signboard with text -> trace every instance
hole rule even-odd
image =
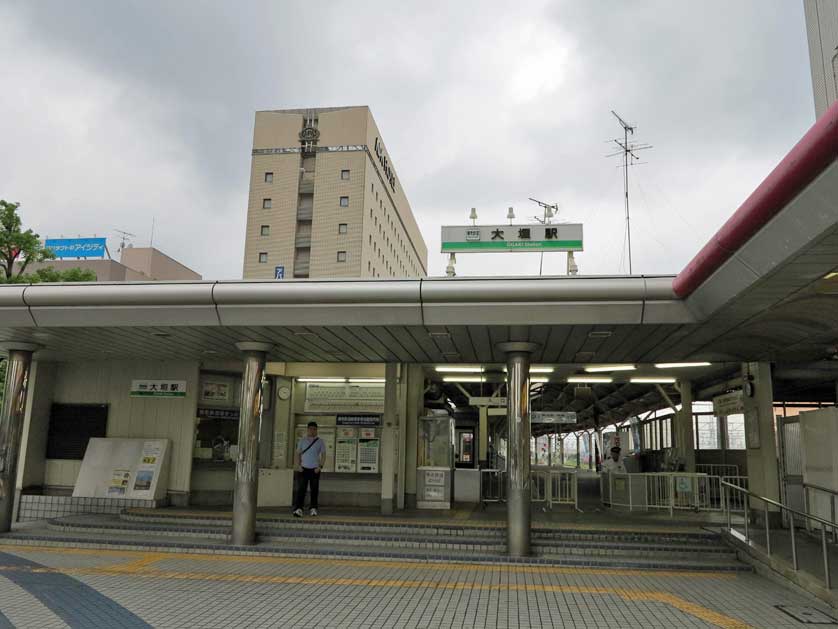
[[[574,412],[559,412],[537,411],[530,412],[530,419],[531,423],[551,424],[573,424],[577,423],[577,414]]]
[[[47,239],[44,244],[45,248],[51,250],[58,259],[69,258],[104,258],[106,254],[106,238],[75,238],[71,239]]]
[[[583,251],[583,225],[571,224],[502,225],[442,226],[441,249],[442,253],[558,251]]]

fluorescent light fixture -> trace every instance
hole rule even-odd
[[[531,366],[529,370],[530,373],[552,373],[556,370],[554,367],[544,366]],[[507,367],[503,366],[503,372],[506,373],[507,371]]]
[[[479,376],[446,376],[441,379],[445,382],[474,383],[483,382],[483,378]]]
[[[349,383],[385,383],[385,378],[373,377],[350,377],[348,380]]]
[[[674,383],[677,379],[673,377],[637,377],[629,379],[631,383],[644,384],[659,384]]]
[[[571,376],[567,378],[567,383],[610,383],[614,381],[611,377],[599,376],[586,376]]]
[[[635,370],[636,366],[632,364],[604,364],[600,365],[590,365],[585,367],[583,371],[590,373],[620,371],[628,371]]]
[[[681,363],[658,363],[654,364],[655,367],[661,369],[675,368],[679,368],[700,367],[711,366],[711,362],[685,362]]]
[[[297,378],[297,382],[312,383],[345,383],[347,379],[343,377],[301,377]]]
[[[483,369],[482,367],[451,366],[450,366],[438,366],[434,369],[440,373],[482,373]]]
[[[829,280],[834,278],[838,278],[838,270],[837,272],[833,272],[829,273],[822,278],[825,280]]]
[[[549,382],[549,378],[545,377],[534,377],[530,378],[530,383],[545,383]]]

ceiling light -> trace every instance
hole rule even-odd
[[[608,330],[595,330],[588,333],[588,338],[595,339],[603,339],[612,337],[613,332]]]
[[[672,377],[638,377],[629,379],[631,383],[642,384],[661,384],[672,383],[676,382],[676,378]]]
[[[545,383],[549,382],[549,378],[545,377],[534,377],[530,378],[530,383]]]
[[[434,369],[438,372],[443,373],[481,373],[484,369],[481,367],[472,367],[450,366],[438,366]]]
[[[157,337],[163,338],[170,337],[172,333],[165,332],[161,332],[157,331],[155,332],[151,332],[151,335]]]
[[[567,378],[567,383],[610,383],[614,380],[612,378],[603,376],[586,376],[571,376]]]
[[[447,376],[442,378],[443,382],[475,383],[483,382],[483,378],[479,376]]]
[[[658,363],[654,364],[655,367],[661,369],[675,368],[679,368],[700,367],[711,366],[711,362],[685,362],[681,363]]]
[[[601,365],[590,365],[585,367],[583,371],[590,373],[620,371],[626,371],[635,370],[636,366],[632,364],[605,364]]]
[[[822,278],[825,280],[830,280],[828,279],[838,278],[838,271],[834,272],[829,273]]]
[[[297,380],[298,382],[311,383],[345,383],[347,378],[341,377],[298,377]]]
[[[540,366],[531,366],[529,370],[530,373],[552,373],[556,370],[554,367]],[[503,366],[503,372],[507,372],[507,367]]]
[[[348,380],[349,383],[385,383],[385,378],[371,377],[358,377],[352,378],[351,376]]]

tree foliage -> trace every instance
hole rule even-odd
[[[26,270],[30,263],[55,259],[55,254],[50,250],[45,248],[38,234],[31,229],[23,230],[21,218],[18,212],[19,203],[0,200],[0,272],[0,283],[80,282],[97,280],[95,272],[78,268],[59,270],[49,267],[39,269],[27,275]]]

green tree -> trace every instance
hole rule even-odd
[[[39,269],[32,274],[26,274],[26,269],[30,263],[55,259],[55,254],[50,250],[45,248],[38,234],[29,229],[23,231],[21,217],[18,212],[19,203],[0,200],[0,271],[0,283],[78,282],[83,281],[96,281],[97,277],[94,271],[75,268],[60,271],[50,267]]]

